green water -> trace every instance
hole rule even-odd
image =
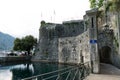
[[[14,63],[0,64],[0,80],[20,80],[24,78],[36,75],[41,74],[52,71],[65,68],[69,66],[68,65],[64,65],[49,63],[42,63],[38,62],[30,63],[32,62],[29,62],[25,63]]]

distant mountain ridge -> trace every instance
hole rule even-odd
[[[0,51],[5,50],[12,50],[14,45],[14,41],[16,39],[12,36],[8,34],[2,33],[4,32],[0,32]]]

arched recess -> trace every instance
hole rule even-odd
[[[111,48],[109,46],[105,46],[103,47],[99,50],[100,62],[103,63],[107,63],[111,64],[111,58],[110,60],[111,54]]]

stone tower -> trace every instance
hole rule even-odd
[[[86,14],[88,17],[89,18],[88,21],[89,29],[88,27],[89,31],[90,44],[90,48],[91,62],[92,72],[95,73],[99,73],[99,57],[98,50],[97,37],[97,14],[98,10],[97,9],[93,9],[88,11],[87,10]]]

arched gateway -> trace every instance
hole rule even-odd
[[[111,61],[110,57],[111,55],[111,48],[107,46],[102,47],[99,51],[100,61],[102,63],[109,63],[110,65]]]

